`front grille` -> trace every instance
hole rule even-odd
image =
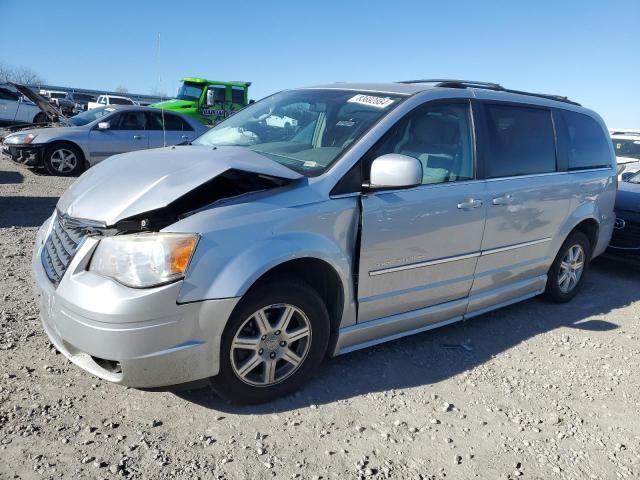
[[[614,229],[612,238],[610,244],[610,246],[614,248],[640,251],[640,224],[638,215],[634,212],[617,211],[616,228]]]
[[[55,284],[59,283],[78,249],[87,235],[87,231],[77,219],[62,215],[56,215],[49,235],[46,240],[42,250],[41,259],[48,278]]]

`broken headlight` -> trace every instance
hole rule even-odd
[[[168,233],[153,233],[151,234],[134,234],[102,238],[91,260],[89,270],[104,276],[109,277],[125,285],[136,288],[143,288],[161,285],[183,278],[190,261],[198,240],[198,235],[192,234]]]

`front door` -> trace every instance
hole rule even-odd
[[[102,121],[109,122],[110,128],[106,130],[98,130],[96,126],[90,133],[90,147],[91,163],[94,164],[116,154],[145,149],[149,148],[149,140],[148,131],[146,131],[146,118],[143,111],[129,111],[115,114]]]
[[[469,102],[465,101],[450,103],[429,103],[411,112],[394,126],[364,160],[365,175],[372,159],[387,153],[399,153],[419,159],[423,168],[423,185],[408,189],[375,192],[364,195],[362,201],[362,222],[358,293],[359,308],[358,321],[364,322],[452,301],[466,299],[473,282],[474,273],[482,242],[486,210],[486,182],[475,180],[474,141]],[[464,311],[467,302],[462,302],[460,314]]]
[[[557,173],[556,151],[552,115],[550,109],[508,104],[487,103],[481,108],[485,139],[485,173],[487,180],[487,220],[482,246],[482,255],[479,259],[469,307],[469,313],[481,311],[493,304],[506,302],[519,297],[537,292],[544,287],[544,277],[555,252],[551,252],[551,243],[568,214],[570,197],[567,193],[569,177],[565,174]]]

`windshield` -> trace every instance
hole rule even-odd
[[[640,171],[634,174],[629,178],[624,181],[631,183],[640,184]]]
[[[178,93],[176,98],[182,100],[193,101],[197,102],[200,98],[203,89],[203,85],[198,85],[186,83],[183,83],[179,89]]]
[[[615,151],[616,157],[626,157],[640,159],[640,136],[637,140],[625,139],[612,139],[613,144]]]
[[[105,116],[113,112],[115,110],[112,108],[104,107],[100,107],[95,109],[89,110],[69,118],[68,120],[72,125],[77,126],[82,126],[88,124]]]
[[[193,144],[221,146],[240,146],[248,148],[306,176],[319,175],[351,144],[383,116],[398,105],[403,97],[379,93],[363,93],[351,91],[308,89],[281,92],[258,102],[234,115],[195,140]]]

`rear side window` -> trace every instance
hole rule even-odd
[[[485,108],[488,142],[487,177],[494,178],[556,172],[556,155],[554,130],[550,111],[543,109],[514,106],[487,104]]]
[[[609,145],[609,141],[600,125],[590,116],[579,113],[563,110],[560,114],[564,122],[566,135],[568,163],[568,170],[580,170],[584,169],[608,167],[611,163],[611,155]]]
[[[131,100],[123,98],[111,97],[110,100],[110,104],[125,105],[130,105],[134,103]]]
[[[232,103],[237,104],[244,104],[245,90],[241,87],[233,86],[232,89]]]
[[[163,123],[164,121],[165,130],[170,131],[193,131],[193,128],[186,121],[179,117],[165,112],[154,112],[147,112],[148,122],[147,129],[154,130],[163,130]]]

